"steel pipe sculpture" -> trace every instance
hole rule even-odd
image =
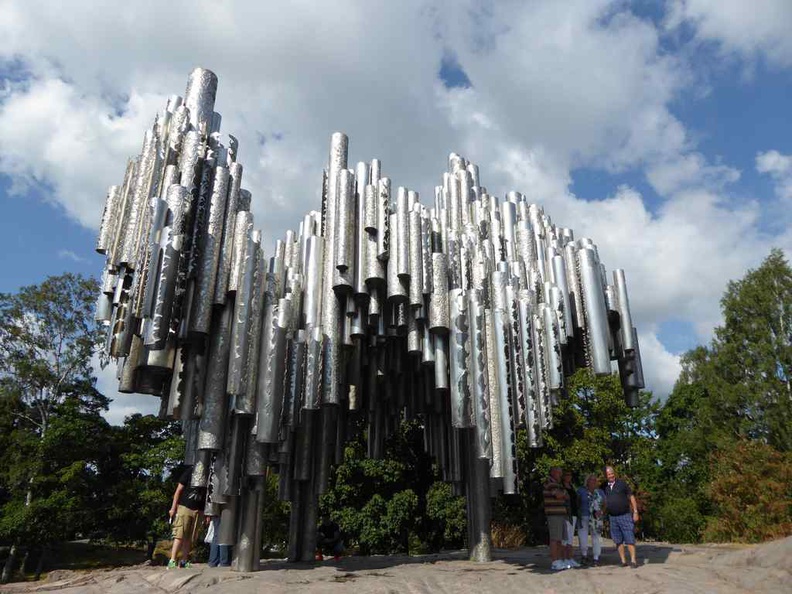
[[[553,408],[564,395],[564,378],[580,366],[608,375],[615,360],[628,404],[634,405],[644,384],[636,332],[632,325],[624,271],[616,270],[610,284],[594,243],[552,223],[542,209],[514,191],[501,201],[481,185],[477,166],[453,152],[430,204],[422,203],[416,191],[393,185],[377,159],[350,167],[346,135],[332,134],[328,167],[322,174],[322,211],[312,211],[265,256],[261,233],[255,230],[235,137],[220,135],[220,115],[213,111],[218,79],[209,70],[197,69],[190,75],[185,97],[172,97],[145,136],[140,156],[129,161],[122,185],[110,187],[96,247],[106,258],[96,315],[107,327],[106,352],[118,361],[119,390],[161,396],[161,414],[183,422],[187,463],[194,464],[193,485],[209,487],[208,509],[222,516],[221,542],[235,545],[235,567],[242,572],[258,569],[265,476],[270,470],[279,473],[280,497],[291,501],[289,559],[312,560],[315,548],[318,496],[327,489],[332,464],[339,463],[353,418],[367,418],[368,456],[381,457],[385,440],[403,417],[422,421],[426,448],[457,493],[467,495],[471,558],[489,560],[490,496],[517,492],[516,430],[525,427],[530,447],[542,447],[542,433],[553,425]]]

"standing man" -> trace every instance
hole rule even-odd
[[[189,556],[190,550],[200,528],[202,512],[205,506],[206,492],[206,487],[190,487],[193,470],[193,466],[186,466],[180,476],[178,485],[174,493],[169,513],[172,523],[172,532],[173,542],[168,569],[179,567],[190,567]],[[181,561],[178,560],[181,552]]]
[[[552,466],[549,472],[549,476],[543,487],[544,510],[547,520],[549,539],[550,555],[552,560],[551,569],[555,571],[572,568],[562,558],[562,544],[568,512],[568,494],[561,483],[562,469],[557,466]]]
[[[613,467],[607,466],[605,470],[607,481],[605,489],[605,507],[609,516],[611,537],[616,545],[621,560],[622,568],[627,566],[624,549],[625,544],[630,554],[630,564],[631,568],[637,568],[634,527],[639,518],[636,500],[629,486],[622,480],[617,477]]]

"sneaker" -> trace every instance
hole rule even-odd
[[[637,562],[634,561],[630,563],[630,567],[637,570],[638,566]]]
[[[591,562],[591,566],[594,567],[598,567],[600,566],[600,562],[599,559],[593,559]]]
[[[179,567],[182,568],[189,568],[191,567],[191,563],[188,561],[180,561],[179,563]]]
[[[168,561],[167,569],[173,569],[178,567],[177,562],[174,560],[172,559]]]
[[[564,562],[560,560],[555,560],[551,565],[551,570],[555,571],[559,571],[564,570],[569,568],[564,563]]]
[[[621,562],[621,567],[625,568],[629,566],[627,562]]]
[[[565,561],[567,562],[567,563],[570,568],[579,568],[581,567],[580,563],[579,563],[573,559],[569,559]]]

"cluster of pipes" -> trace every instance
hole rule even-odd
[[[321,211],[307,213],[296,232],[288,231],[268,259],[250,211],[251,193],[243,187],[236,138],[220,136],[220,115],[214,111],[217,77],[206,69],[192,71],[184,98],[173,96],[145,134],[141,155],[129,161],[123,185],[110,187],[96,249],[107,257],[96,315],[107,327],[106,353],[118,361],[119,391],[152,394],[162,397],[161,415],[182,421],[186,443],[185,463],[193,465],[192,486],[208,487],[206,512],[221,516],[220,543],[234,545],[235,567],[241,571],[258,570],[266,473],[278,471],[280,497],[291,502],[289,559],[310,561],[315,553],[318,497],[327,489],[332,465],[340,463],[355,420],[366,419],[369,457],[382,457],[386,441],[404,419],[418,419],[424,428],[425,446],[457,493],[467,495],[471,558],[488,560],[491,495],[517,492],[516,429],[525,426],[530,447],[541,447],[543,432],[553,426],[553,408],[564,395],[564,379],[580,366],[609,375],[616,360],[626,399],[633,406],[644,381],[623,271],[616,269],[610,282],[593,243],[553,224],[543,210],[515,191],[500,202],[480,184],[478,167],[453,153],[429,208],[415,191],[393,186],[376,159],[348,168],[348,139],[343,133],[332,134],[328,168],[323,172]]]

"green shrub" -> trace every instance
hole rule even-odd
[[[453,495],[450,484],[436,481],[430,488],[426,497],[426,516],[429,521],[430,530],[428,536],[430,550],[438,550],[442,548],[461,548],[464,544],[467,527],[466,505],[463,497]]]
[[[654,519],[663,540],[680,543],[692,543],[699,542],[706,520],[701,513],[695,500],[689,498],[675,497],[666,500],[654,515]]]

